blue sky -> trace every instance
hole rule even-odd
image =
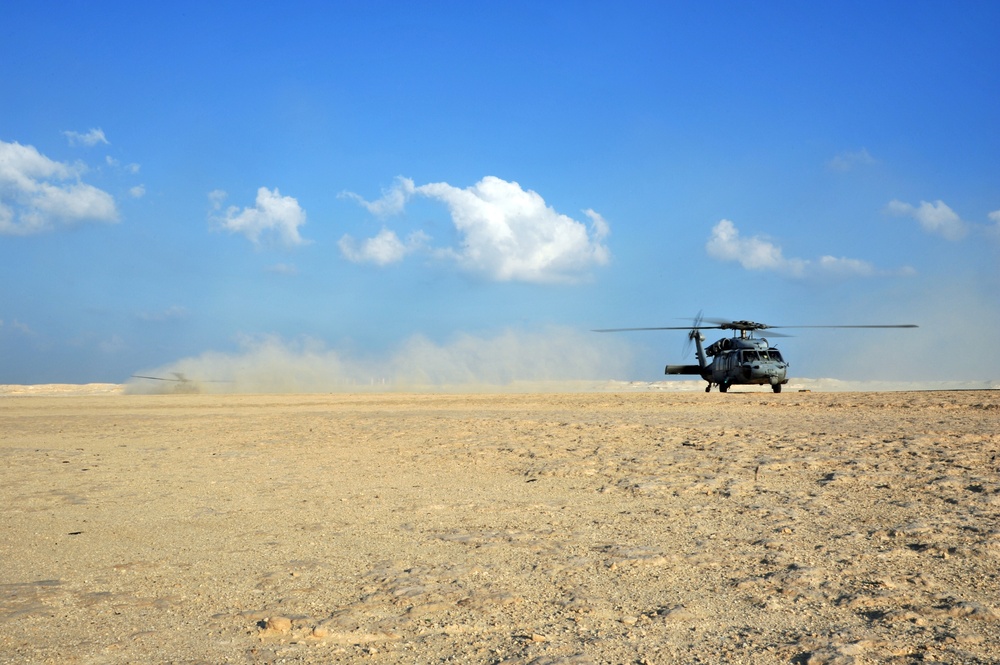
[[[119,382],[138,372],[178,370],[231,373],[249,365],[400,381],[400,372],[426,380],[576,378],[659,380],[665,362],[684,362],[684,332],[597,334],[591,328],[679,325],[696,313],[779,325],[917,323],[920,329],[901,331],[802,331],[780,342],[796,376],[850,379],[990,380],[1000,378],[1000,355],[974,340],[991,338],[1000,323],[1000,41],[1000,4],[992,2],[763,3],[462,3],[57,3],[7,2],[0,28],[0,383]]]

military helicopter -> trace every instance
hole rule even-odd
[[[230,383],[230,381],[216,380],[206,380],[190,379],[180,372],[170,372],[176,378],[170,378],[146,375],[132,375],[132,378],[136,378],[156,381],[173,382],[177,384],[173,387],[172,393],[197,393],[201,392],[200,384],[205,383]]]
[[[698,375],[708,382],[705,392],[710,392],[712,385],[717,385],[720,392],[726,393],[731,385],[770,385],[774,393],[780,393],[783,385],[788,383],[787,372],[788,363],[777,348],[771,346],[766,338],[753,336],[756,331],[779,328],[917,328],[915,324],[883,325],[831,325],[773,326],[746,320],[732,321],[702,319],[699,315],[691,326],[601,329],[593,332],[609,332],[667,330],[689,330],[688,339],[696,344],[698,365],[667,365],[664,373],[668,375]],[[701,344],[706,339],[699,331],[708,329],[733,330],[733,337],[720,339],[706,347]],[[784,337],[782,333],[771,333],[775,337]],[[702,325],[703,320],[708,321],[714,325]],[[712,357],[710,363],[705,356]]]
[[[175,378],[169,378],[145,375],[132,375],[132,378],[136,378],[150,380],[168,382],[175,382],[177,385],[173,388],[173,392],[178,393],[195,393],[199,392],[198,384],[199,383],[186,377],[183,373],[177,372],[171,372]]]

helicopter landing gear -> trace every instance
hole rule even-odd
[[[722,393],[726,393],[731,385],[727,382],[723,382],[719,384],[719,391]]]
[[[705,389],[705,392],[708,393],[710,392],[712,384],[709,382]]]
[[[780,393],[782,389],[782,385],[780,384],[775,384],[771,386],[774,393]]]

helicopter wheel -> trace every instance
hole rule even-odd
[[[711,389],[711,383],[710,383],[706,386],[705,391],[707,393],[709,393]]]
[[[719,384],[719,391],[723,393],[727,392],[729,388],[729,384],[725,382]]]
[[[781,384],[776,384],[772,386],[772,389],[774,393],[780,393],[782,389],[782,388]]]

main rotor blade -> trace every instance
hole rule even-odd
[[[669,330],[682,330],[705,329],[720,329],[720,326],[676,326],[672,327],[651,327],[629,328],[601,329],[591,330],[594,332],[611,332],[634,331],[646,331]]]
[[[774,328],[872,328],[918,328],[919,326],[915,324],[889,324],[885,325],[804,325],[782,326],[765,326],[769,329]]]
[[[653,331],[666,330],[694,330],[727,329],[754,331],[770,330],[780,328],[784,329],[797,328],[855,328],[861,329],[912,328],[919,328],[917,324],[853,325],[781,325],[775,326],[751,322],[727,322],[723,321],[721,325],[701,325],[654,327],[640,327],[605,329],[594,329],[593,332]]]
[[[138,378],[151,380],[175,382],[186,383],[231,383],[234,381],[226,380],[205,380],[182,378],[171,378],[159,377],[144,375],[131,375],[132,378]]]
[[[185,382],[185,380],[179,379],[167,378],[142,375],[130,375],[134,378],[138,378],[145,379],[162,381],[179,382]]]

